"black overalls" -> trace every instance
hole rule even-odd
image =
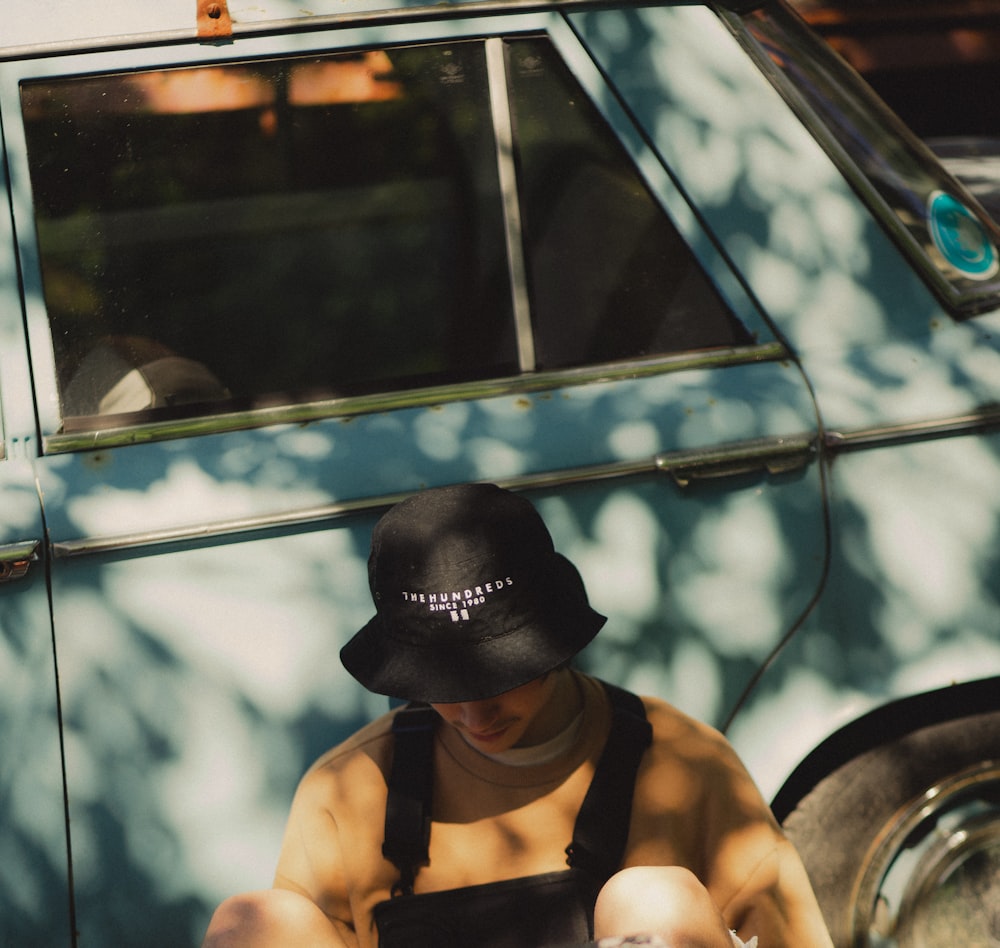
[[[627,840],[636,772],[653,733],[640,700],[634,695],[603,682],[613,706],[611,730],[575,823],[572,843],[566,849],[568,870],[419,895],[413,893],[413,881],[419,867],[427,864],[430,831],[434,730],[438,715],[429,707],[414,704],[398,712],[393,724],[394,752],[390,776],[383,854],[398,867],[401,875],[391,898],[374,906],[380,948],[529,948],[586,943],[593,936],[593,909],[599,889],[621,866]]]

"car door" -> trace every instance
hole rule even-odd
[[[761,665],[792,634],[823,580],[825,538],[814,404],[799,368],[667,167],[641,134],[564,18],[538,13],[467,20],[458,17],[247,37],[227,48],[177,41],[71,55],[23,57],[0,65],[0,81],[40,440],[33,457],[45,507],[72,855],[74,920],[81,941],[171,944],[198,941],[213,905],[231,892],[268,885],[294,783],[315,756],[387,706],[347,678],[336,652],[370,614],[365,562],[372,523],[393,500],[429,485],[488,479],[528,493],[546,516],[560,549],[578,564],[609,627],[580,660],[598,675],[667,697],[692,713],[721,724]]]
[[[56,667],[47,592],[48,559],[33,457],[37,444],[28,359],[9,213],[0,217],[0,511],[0,743],[3,760],[0,766],[0,847],[5,855],[0,866],[0,941],[10,944],[68,944],[71,929],[66,824]],[[7,194],[7,177],[0,166],[0,187]]]

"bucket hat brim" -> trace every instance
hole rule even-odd
[[[526,498],[489,483],[451,485],[418,492],[391,508],[374,527],[369,561],[369,584],[377,614],[341,649],[342,664],[360,683],[373,692],[411,701],[450,703],[483,700],[521,686],[568,662],[593,639],[607,619],[591,608],[577,567],[554,549],[552,538],[538,511]]]

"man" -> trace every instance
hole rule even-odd
[[[595,636],[606,620],[591,608],[577,570],[553,548],[552,538],[530,502],[492,485],[463,485],[420,492],[382,517],[373,534],[368,576],[377,614],[340,652],[346,669],[370,690],[413,703],[378,719],[317,761],[302,780],[293,803],[272,890],[236,897],[219,906],[205,945],[357,946],[363,948],[535,948],[585,944],[591,939],[649,934],[672,948],[731,948],[759,938],[761,948],[829,948],[830,941],[801,863],[744,768],[721,735],[659,700],[636,697],[569,668],[569,661]]]

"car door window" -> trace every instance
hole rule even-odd
[[[331,54],[24,82],[22,100],[45,297],[51,328],[64,431],[84,431],[165,417],[211,415],[411,390],[750,342],[604,120],[543,37],[520,37],[504,42],[502,83],[488,65],[490,41],[472,40]],[[505,117],[512,155],[497,116]]]
[[[532,291],[535,346],[539,367],[553,368],[750,342],[702,272],[692,252],[643,183],[615,135],[577,85],[546,39],[521,39],[509,45],[509,75],[523,198],[527,262]]]

